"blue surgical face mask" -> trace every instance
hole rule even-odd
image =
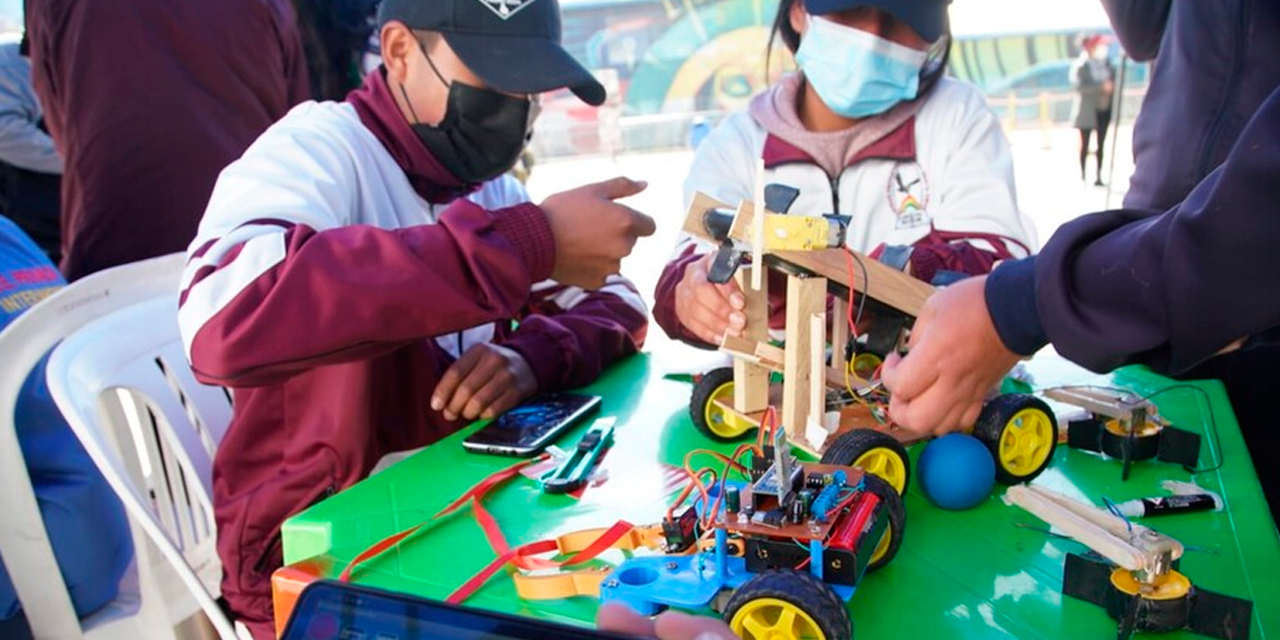
[[[927,53],[897,44],[858,29],[842,25],[817,16],[810,16],[809,24],[796,55],[796,59],[805,77],[826,105],[837,114],[849,118],[862,118],[882,113],[900,102],[912,100],[918,95],[920,73],[927,58]]]

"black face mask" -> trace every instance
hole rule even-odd
[[[445,115],[438,126],[430,126],[416,121],[410,125],[419,138],[448,171],[464,183],[477,184],[493,179],[513,167],[531,137],[532,103],[528,98],[517,98],[492,90],[471,86],[458,81],[446,82],[437,70],[437,75],[449,88]],[[408,104],[407,92],[401,84],[401,89]]]

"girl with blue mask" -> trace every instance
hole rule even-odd
[[[807,80],[828,108],[844,118],[858,119],[882,113],[898,103],[915,99],[918,94],[921,71],[927,59],[927,52],[908,46],[904,46],[855,27],[848,26],[827,18],[816,16],[810,20],[808,30],[795,57]]]
[[[944,76],[950,43],[948,0],[781,0],[769,46],[779,39],[793,55],[798,70],[781,75],[744,110],[727,116],[699,145],[684,190],[686,208],[698,192],[734,206],[753,197],[763,160],[763,184],[781,183],[801,191],[788,213],[804,215],[840,214],[850,216],[847,247],[876,257],[888,246],[907,248],[906,269],[920,279],[933,283],[988,271],[997,261],[1028,254],[1035,242],[1032,224],[1017,209],[1010,150],[998,120],[979,89]],[[712,284],[707,277],[714,251],[683,235],[655,291],[654,317],[671,337],[700,346],[717,345],[725,334],[742,336],[746,325],[743,294],[734,283]],[[769,288],[775,317],[786,305],[783,286]]]

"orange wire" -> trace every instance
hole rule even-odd
[[[709,473],[713,476],[713,484],[716,480],[716,472],[712,469],[705,469],[701,470],[695,474],[688,466],[686,456],[686,463],[683,470],[690,477],[690,482],[681,493],[677,499],[669,508],[667,513],[668,519],[674,520],[674,512],[688,497],[695,486],[699,491],[700,496],[704,504],[709,504],[709,493],[699,476]]]
[[[725,487],[728,477],[729,472],[731,468],[745,474],[748,470],[745,466],[738,462],[738,458],[747,451],[755,451],[752,445],[743,443],[736,448],[734,452],[727,461],[724,469],[720,477],[720,490],[714,503],[711,507],[704,515],[704,529],[708,528],[707,525],[713,521],[714,516],[719,510],[725,494]]]
[[[765,434],[767,430],[768,436],[767,441],[771,443],[777,424],[777,418],[776,411],[773,405],[768,405],[759,423],[757,434],[757,446],[762,449],[766,442]]]
[[[855,275],[852,251],[846,246],[846,251],[844,252],[847,264],[849,275],[849,297],[847,307],[847,319],[852,339],[856,341],[859,337],[854,316],[854,308],[855,304],[854,295],[855,291],[854,284]]]

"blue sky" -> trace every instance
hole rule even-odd
[[[0,30],[6,30],[21,29],[22,6],[23,6],[22,0],[0,0]]]

